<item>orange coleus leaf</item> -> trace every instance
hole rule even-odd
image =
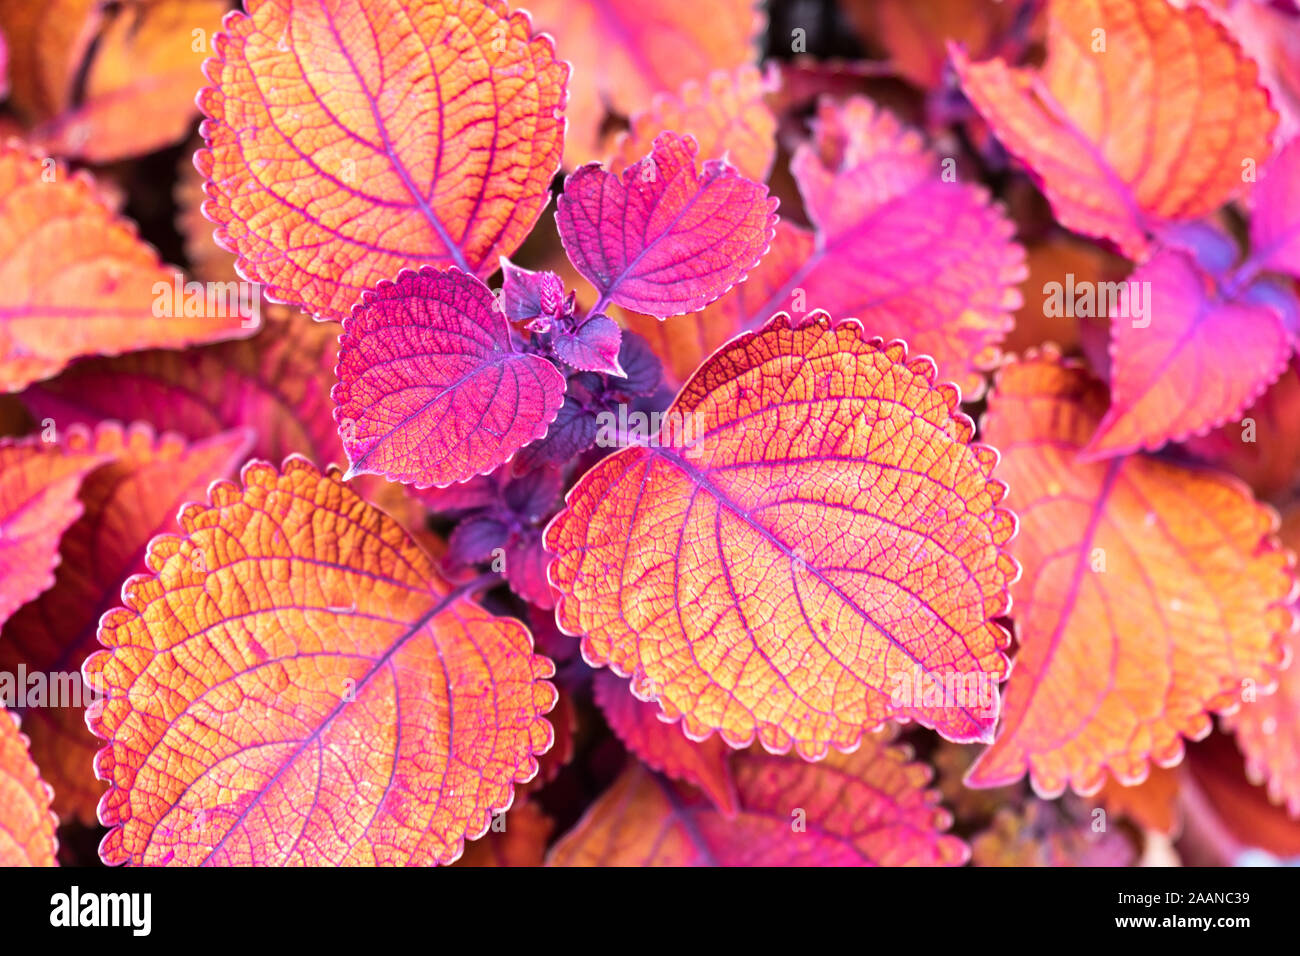
[[[202,205],[206,196],[205,179],[194,164],[193,155],[202,142],[201,138],[196,147],[192,140],[183,152],[178,164],[177,177],[173,192],[173,198],[176,209],[176,228],[183,240],[186,258],[192,274],[204,281],[227,281],[237,278],[235,270],[237,256],[216,244],[211,223],[202,213]]]
[[[463,855],[456,865],[470,867],[540,867],[544,862],[546,847],[555,823],[532,801],[517,803],[508,813],[496,816],[488,832],[480,839],[467,844]]]
[[[1166,0],[1053,0],[1049,9],[1048,55],[1041,71],[1013,68],[999,58],[976,64],[955,47],[952,54],[964,91],[1004,145],[1035,174],[1061,225],[1087,235],[1113,240],[1129,258],[1145,257],[1148,233],[1163,221],[1196,219],[1244,190],[1244,170],[1264,163],[1270,152],[1269,139],[1278,119],[1258,81],[1258,69],[1221,24],[1197,3],[1179,7]]]
[[[572,169],[601,155],[601,128],[607,111],[627,117],[651,106],[654,93],[675,93],[685,82],[706,77],[718,70],[729,70],[755,61],[765,19],[756,0],[717,0],[703,5],[686,0],[658,0],[651,11],[639,0],[531,0],[526,4],[538,28],[554,36],[559,54],[574,67],[568,107],[569,132],[564,154],[564,165]]]
[[[757,332],[740,336],[709,359],[678,396],[647,445],[625,448],[594,466],[568,494],[567,507],[547,528],[551,584],[561,593],[556,619],[567,632],[582,635],[585,660],[631,678],[636,696],[653,699],[696,740],[715,730],[733,747],[745,747],[756,737],[774,753],[794,747],[807,758],[855,746],[865,729],[892,718],[914,719],[955,740],[989,739],[998,709],[996,683],[1006,674],[1006,632],[992,620],[1007,610],[1007,588],[1018,569],[1002,549],[1015,530],[1015,518],[998,506],[1006,487],[990,477],[997,453],[971,442],[974,426],[959,410],[957,389],[936,383],[933,361],[908,356],[903,344],[868,340],[856,322],[833,323],[823,314],[796,328],[783,314]]]
[[[13,615],[0,634],[0,670],[13,672],[21,665],[51,676],[77,672],[88,655],[100,648],[95,634],[101,616],[119,604],[121,583],[132,574],[143,570],[147,545],[154,536],[171,528],[180,505],[201,498],[211,482],[234,475],[245,459],[253,437],[251,430],[230,431],[191,446],[174,434],[156,438],[152,429],[143,424],[127,428],[108,422],[92,432],[78,426],[69,429],[62,443],[67,454],[107,456],[111,459],[84,479],[78,497],[85,511],[63,535],[54,586]],[[55,790],[54,807],[59,816],[92,822],[102,789],[93,776],[93,759],[101,744],[86,728],[82,700],[53,702],[46,706],[34,706],[28,711],[24,728],[31,739],[31,752]]]
[[[323,317],[342,318],[365,290],[409,267],[453,265],[484,278],[497,269],[498,256],[514,253],[542,212],[561,156],[567,64],[557,61],[550,37],[534,37],[527,14],[510,14],[502,0],[438,0],[413,6],[400,0],[367,0],[341,8],[321,1],[252,0],[249,14],[231,14],[206,70],[212,85],[200,97],[207,148],[196,155],[196,163],[209,182],[204,212],[215,222],[218,243],[237,252],[244,273],[266,284],[274,299],[297,303]]]
[[[740,813],[728,818],[701,796],[678,788],[637,764],[630,767],[551,850],[547,863],[554,866],[640,866],[961,865],[970,853],[959,838],[945,834],[952,817],[938,805],[938,794],[927,789],[932,773],[924,764],[912,763],[909,749],[890,745],[888,735],[867,735],[855,754],[834,753],[816,764],[751,750],[733,757]]]
[[[673,778],[685,781],[701,789],[720,811],[733,815],[737,809],[737,798],[728,760],[730,751],[718,737],[696,743],[683,734],[680,726],[664,723],[660,718],[660,709],[652,702],[639,701],[631,692],[628,684],[608,669],[596,673],[593,683],[593,696],[611,729],[629,750],[648,766]]]
[[[74,24],[55,26],[51,17],[23,21],[51,46],[65,30],[92,41],[80,52],[75,45],[60,53],[54,64],[64,70],[55,109],[20,100],[18,105],[31,125],[30,139],[45,151],[98,164],[147,153],[183,139],[197,113],[195,97],[203,82],[201,67],[228,4],[225,0],[133,0],[118,4],[98,3],[79,13],[86,19],[80,29]],[[63,12],[77,14],[65,0]]]
[[[1099,798],[1109,812],[1127,817],[1146,829],[1173,835],[1181,824],[1178,799],[1182,778],[1182,768],[1168,768],[1154,767],[1144,782],[1128,787],[1112,777],[1108,778],[1099,794]]]
[[[105,862],[145,864],[416,864],[452,861],[513,799],[513,784],[531,779],[553,736],[544,715],[555,701],[550,660],[534,655],[528,631],[515,620],[494,617],[469,599],[472,584],[453,587],[440,578],[433,562],[395,521],[360,499],[332,470],[324,476],[304,459],[292,457],[280,473],[264,462],[249,463],[242,472],[243,488],[220,482],[210,490],[211,506],[191,505],[179,517],[184,536],[155,538],[146,561],[150,573],[129,579],[122,589],[126,606],[105,614],[99,634],[104,647],[82,669],[87,680],[106,694],[88,708],[87,724],[109,744],[96,757],[96,773],[111,785],[99,808],[100,821],[111,828],[100,849]]]
[[[55,832],[57,821],[50,808],[51,792],[28,753],[27,740],[19,731],[18,717],[0,706],[0,867],[31,866],[55,866],[57,843]]]
[[[0,623],[4,622],[20,607],[54,584],[54,570],[58,562],[59,541],[63,533],[83,512],[77,495],[84,477],[105,460],[103,455],[86,451],[68,451],[55,444],[34,438],[0,440]]]
[[[1233,478],[1138,456],[1085,464],[1076,458],[1096,428],[1107,398],[1104,386],[1050,350],[1004,367],[991,400],[982,436],[1003,453],[999,474],[1011,487],[1022,527],[1013,551],[1026,570],[1014,593],[1020,647],[996,740],[972,769],[967,782],[980,787],[1010,783],[1028,772],[1038,793],[1052,797],[1070,786],[1082,794],[1098,790],[1108,769],[1123,784],[1143,781],[1152,762],[1170,767],[1183,757],[1183,737],[1200,738],[1211,730],[1210,712],[1234,709],[1245,680],[1266,686],[1283,655],[1282,639],[1292,622],[1284,603],[1294,583],[1290,560],[1272,536],[1276,517]]]
[[[1026,867],[1058,867],[1063,866],[1116,867],[1131,866],[1136,860],[1135,848],[1126,836],[1116,828],[1093,829],[1093,816],[1075,804],[1030,799],[1021,809],[1005,808],[998,812],[989,828],[971,841],[972,861],[977,866]]]
[[[235,309],[214,310],[225,314],[189,315],[170,292],[184,281],[177,269],[160,263],[156,251],[138,238],[132,223],[113,215],[85,174],[69,174],[59,163],[27,154],[16,142],[0,146],[0,388],[13,390],[56,373],[73,357],[94,353],[112,355],[148,347],[175,347],[251,334],[252,330]]]
[[[1228,726],[1235,730],[1238,745],[1246,757],[1247,770],[1253,781],[1266,783],[1271,800],[1284,806],[1293,817],[1300,817],[1300,656],[1293,642],[1290,664],[1280,673],[1276,692],[1268,694],[1256,693],[1244,694],[1240,711],[1228,719]],[[1285,512],[1280,533],[1281,542],[1293,550],[1300,549],[1300,508],[1294,505]]]
[[[631,117],[629,130],[619,136],[614,145],[614,153],[607,165],[610,172],[617,173],[651,153],[657,136],[665,129],[691,136],[697,141],[699,160],[724,159],[746,178],[761,182],[767,179],[776,155],[776,119],[765,98],[777,88],[777,77],[773,70],[763,73],[753,66],[746,65],[735,70],[715,72],[702,82],[691,78],[676,94],[660,93],[655,96],[647,108]]]
[[[1063,287],[1071,281],[1076,285],[1116,282],[1126,277],[1130,269],[1126,261],[1093,243],[1060,231],[1026,248],[1027,276],[1022,284],[1023,304],[1015,315],[1015,323],[1002,346],[1008,353],[1017,353],[1049,343],[1056,343],[1065,353],[1075,349],[1081,344],[1082,323],[1094,321],[1091,317],[1073,315],[1074,310],[1049,308],[1053,283]],[[1105,318],[1094,320],[1105,324]]]
[[[261,330],[251,338],[182,351],[149,350],[111,358],[95,358],[78,361],[59,376],[29,388],[21,397],[36,419],[97,424],[105,420],[148,421],[161,431],[173,431],[191,439],[207,438],[227,429],[249,426],[257,432],[250,456],[278,461],[295,452],[322,462],[342,463],[346,460],[329,400],[340,330],[336,323],[317,323],[300,314],[292,315],[277,307],[266,313]]]

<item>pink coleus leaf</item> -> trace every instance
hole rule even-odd
[[[60,539],[64,531],[81,516],[83,507],[77,496],[84,477],[106,460],[106,455],[91,451],[72,451],[35,438],[0,441],[0,623],[53,584]]]
[[[723,161],[709,159],[698,173],[695,164],[697,147],[693,138],[665,132],[656,139],[652,153],[617,176],[592,163],[580,168],[567,179],[555,213],[562,243],[574,267],[595,286],[600,296],[593,313],[600,313],[609,302],[642,313],[663,317],[699,310],[744,279],[766,251],[774,236],[777,200],[768,197],[767,187],[744,178]]]
[[[718,809],[733,816],[738,810],[738,797],[728,762],[730,751],[716,735],[698,743],[688,739],[680,726],[660,720],[660,709],[653,703],[641,701],[633,695],[628,682],[607,669],[601,669],[593,678],[593,696],[613,732],[634,755],[651,768],[699,787]]]
[[[1300,276],[1300,136],[1280,150],[1264,169],[1251,197],[1250,235],[1252,248],[1251,261],[1260,269],[1287,273],[1293,276]]]
[[[578,370],[606,372],[622,377],[624,373],[618,362],[621,340],[621,332],[617,324],[606,315],[594,315],[585,321],[573,331],[562,329],[556,331],[554,339],[555,354],[566,364]]]
[[[1148,449],[1209,431],[1238,415],[1278,379],[1285,367],[1292,347],[1282,316],[1270,306],[1223,298],[1213,277],[1184,252],[1165,248],[1139,267],[1123,286],[1129,305],[1111,318],[1111,406],[1084,454],[1099,458]]]
[[[348,477],[365,472],[420,486],[446,486],[492,470],[510,459],[521,446],[542,437],[563,403],[565,379],[547,359],[514,351],[507,323],[490,290],[478,278],[454,268],[443,272],[425,266],[417,273],[406,270],[365,295],[344,324],[334,391],[335,416],[351,466]]]

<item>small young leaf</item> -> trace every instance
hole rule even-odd
[[[621,340],[621,332],[617,324],[605,315],[594,315],[572,332],[562,329],[556,332],[554,341],[555,353],[566,364],[578,370],[604,372],[624,378],[624,372],[618,362]]]

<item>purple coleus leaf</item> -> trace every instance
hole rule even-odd
[[[657,137],[650,155],[625,169],[620,178],[592,162],[569,175],[555,212],[561,239],[572,265],[598,290],[599,298],[591,314],[600,314],[609,303],[660,318],[697,311],[743,280],[767,250],[775,234],[777,200],[769,197],[765,186],[746,179],[723,161],[709,160],[698,173],[695,166],[695,139],[667,132]]]
[[[545,435],[564,399],[565,379],[549,360],[515,351],[509,327],[490,290],[478,278],[455,268],[442,272],[426,266],[418,272],[405,271],[365,295],[344,323],[333,398],[343,444],[351,464],[347,477],[367,472],[421,487],[443,487],[492,470],[510,459],[521,447]]]
[[[573,331],[562,327],[554,332],[553,344],[556,356],[568,365],[581,371],[605,372],[622,377],[626,374],[618,362],[621,340],[621,332],[617,324],[607,316],[598,314],[589,318]]]

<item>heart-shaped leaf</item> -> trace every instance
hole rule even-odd
[[[1203,433],[1239,415],[1283,373],[1292,348],[1282,316],[1269,306],[1220,297],[1213,278],[1189,256],[1177,250],[1161,249],[1118,286],[1125,294],[1117,311],[1111,300],[1111,404],[1086,452],[1091,457],[1107,457],[1140,449],[1153,450],[1168,442]],[[1135,309],[1134,304],[1145,299],[1145,308]]]
[[[446,486],[490,471],[511,458],[520,447],[545,435],[564,399],[565,379],[548,360],[514,350],[506,320],[489,289],[473,276],[456,269],[440,272],[427,267],[416,273],[406,270],[367,293],[344,324],[337,370],[339,381],[332,393],[343,445],[352,464],[347,476],[369,473],[422,486]]]
[[[556,220],[563,245],[574,267],[595,287],[600,297],[592,311],[599,313],[610,303],[660,318],[699,310],[734,286],[756,265],[773,240],[777,201],[768,197],[766,187],[746,179],[720,160],[706,160],[700,173],[695,169],[696,144],[692,139],[665,132],[656,138],[652,152],[617,176],[593,162],[569,175],[557,204]]]
[[[641,0],[529,0],[527,7],[540,29],[555,37],[562,55],[573,65],[574,77],[566,110],[569,127],[564,159],[569,170],[602,154],[602,125],[608,109],[621,116],[630,116],[651,103],[653,93],[677,91],[685,82],[755,61],[758,56],[758,42],[765,20],[757,0],[716,0],[704,5],[686,0],[658,0],[650,16]]]
[[[567,632],[582,635],[585,660],[631,678],[636,696],[653,699],[696,740],[716,730],[734,748],[758,739],[774,753],[794,747],[808,759],[855,746],[865,729],[893,718],[914,719],[952,739],[989,739],[998,709],[997,683],[1005,676],[1007,634],[992,620],[1005,612],[1016,565],[1001,549],[1015,531],[1015,517],[998,507],[1006,488],[991,476],[997,453],[971,442],[974,425],[959,411],[957,389],[936,383],[933,361],[908,357],[903,344],[867,340],[858,324],[819,316],[796,328],[782,315],[760,331],[741,336],[710,358],[682,391],[646,444],[622,449],[586,472],[547,531],[551,582],[562,595],[556,618]]]
[[[543,716],[555,701],[551,662],[534,654],[529,633],[516,620],[494,617],[469,599],[470,584],[453,588],[439,577],[431,560],[397,523],[356,496],[333,471],[323,476],[302,458],[289,458],[281,474],[263,462],[243,469],[243,488],[220,482],[210,490],[211,505],[190,505],[179,515],[183,537],[156,537],[146,561],[149,572],[126,581],[123,606],[104,615],[99,635],[105,648],[84,665],[84,678],[106,694],[88,708],[87,723],[107,744],[96,758],[96,773],[111,785],[99,807],[100,822],[111,828],[99,851],[106,863],[209,865],[369,864],[414,865],[451,862],[512,800],[514,783],[531,779],[554,734]]]

